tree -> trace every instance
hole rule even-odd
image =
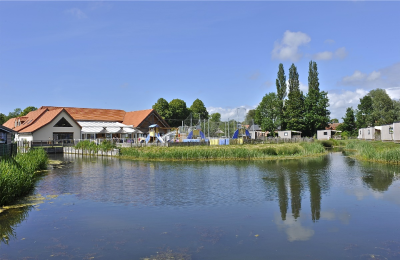
[[[8,117],[7,115],[7,120],[11,119],[12,118],[18,117],[22,112],[23,111],[19,108],[16,108],[13,112],[9,112]]]
[[[163,98],[159,98],[156,103],[151,107],[155,110],[156,110],[159,115],[165,119],[165,120],[170,119],[169,103]]]
[[[357,108],[359,109],[356,112],[356,124],[357,128],[364,128],[368,126],[372,126],[373,125],[372,112],[373,111],[372,104],[372,97],[368,95],[367,95],[362,98],[360,98],[360,103]]]
[[[5,115],[1,113],[0,114],[0,125],[4,124],[7,120],[5,119],[7,118],[6,115]]]
[[[208,111],[207,110],[204,104],[200,99],[196,99],[193,103],[190,108],[191,112],[195,115],[193,116],[200,119],[208,119],[209,117]]]
[[[386,90],[377,88],[379,89],[371,90],[368,94],[372,99],[372,116],[373,124],[378,125],[393,123],[394,119],[393,117],[393,113],[394,105],[392,100],[386,92]]]
[[[346,111],[345,117],[342,117],[343,121],[343,123],[338,126],[337,129],[338,130],[349,133],[347,134],[351,136],[352,136],[356,135],[357,131],[355,117],[354,110],[350,107],[348,107]]]
[[[320,91],[319,84],[318,71],[316,62],[310,61],[309,66],[308,87],[308,91],[307,95],[305,99],[305,113],[304,117],[306,130],[304,134],[308,136],[312,136],[315,135],[318,129],[325,129],[329,122],[329,118],[330,112],[327,108],[329,105],[329,101],[326,92]]]
[[[291,130],[304,131],[304,117],[303,119],[304,111],[304,96],[302,92],[299,87],[299,77],[296,66],[292,64],[289,70],[289,87],[288,100],[286,101],[284,114],[285,120],[287,124],[287,129]]]
[[[330,122],[333,123],[339,123],[339,120],[335,118],[333,120],[332,118]]]
[[[245,122],[243,123],[250,125],[254,124],[253,123],[254,118],[255,120],[255,116],[256,110],[254,109],[250,110],[249,110],[246,115],[245,120]]]
[[[277,90],[278,108],[278,114],[279,112],[278,118],[279,122],[278,123],[282,131],[285,127],[284,108],[284,101],[287,95],[287,89],[286,78],[283,65],[281,62],[279,65],[279,69],[277,74],[276,85]]]
[[[280,101],[278,97],[275,93],[272,92],[265,95],[259,105],[257,106],[255,116],[255,122],[260,125],[261,129],[264,131],[268,131],[273,135],[278,126],[277,124],[277,120],[279,116],[280,110]]]
[[[221,114],[217,112],[218,113],[212,113],[210,116],[210,121],[213,122],[220,122],[221,120]]]
[[[173,99],[173,100],[169,102],[170,122],[170,126],[178,126],[182,123],[180,122],[185,119],[189,116],[190,112],[186,105],[186,104],[183,100],[179,99]]]
[[[29,106],[25,108],[19,115],[19,117],[27,115],[29,112],[37,110],[37,108],[33,106]]]

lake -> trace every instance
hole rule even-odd
[[[169,256],[185,259],[400,259],[400,167],[357,161],[340,152],[332,152],[325,156],[307,159],[271,161],[181,162],[145,162],[96,157],[82,157],[71,155],[58,156],[53,158],[69,162],[61,168],[52,169],[38,181],[37,186],[30,200],[34,205],[3,211],[0,215],[0,259],[147,259],[165,259]]]

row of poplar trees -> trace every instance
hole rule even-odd
[[[300,89],[299,75],[296,66],[292,64],[289,70],[289,78],[287,84],[283,63],[279,64],[279,70],[277,74],[276,84],[277,92],[267,93],[255,110],[255,123],[259,125],[263,131],[268,131],[273,134],[276,130],[290,130],[301,131],[303,136],[314,136],[319,129],[325,129],[330,120],[330,111],[327,109],[329,105],[329,100],[327,96],[327,92],[320,90],[319,85],[318,71],[316,62],[310,61],[309,65],[308,88],[308,93],[305,95]]]

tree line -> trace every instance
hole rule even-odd
[[[24,116],[28,114],[29,112],[37,110],[37,108],[33,106],[29,106],[22,110],[19,108],[14,109],[14,111],[10,112],[9,112],[7,116],[5,114],[1,113],[0,114],[0,125],[4,124],[6,122],[10,119],[12,118]]]
[[[360,99],[360,103],[357,107],[357,109],[353,109],[353,107],[349,107],[346,109],[346,113],[344,117],[342,117],[343,123],[338,126],[338,130],[343,131],[342,135],[347,136],[357,136],[357,129],[364,128],[371,126],[377,126],[387,124],[391,124],[396,121],[400,120],[400,101],[391,99],[387,93],[386,90],[377,88],[377,89],[372,90],[366,95]]]
[[[289,69],[289,78],[287,84],[283,63],[279,64],[276,82],[276,92],[267,93],[263,98],[255,110],[250,110],[246,117],[247,123],[252,117],[255,123],[259,125],[263,131],[268,131],[271,135],[275,135],[275,130],[290,130],[301,131],[303,136],[312,136],[316,134],[317,130],[324,129],[330,121],[330,112],[327,108],[329,105],[328,93],[320,90],[319,83],[317,63],[311,60],[309,64],[308,85],[308,93],[305,95],[300,89],[299,75],[296,67],[293,63]]]

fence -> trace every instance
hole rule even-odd
[[[16,143],[12,143],[10,144],[0,144],[0,157],[5,156],[12,156],[16,155],[17,151],[17,145]]]

